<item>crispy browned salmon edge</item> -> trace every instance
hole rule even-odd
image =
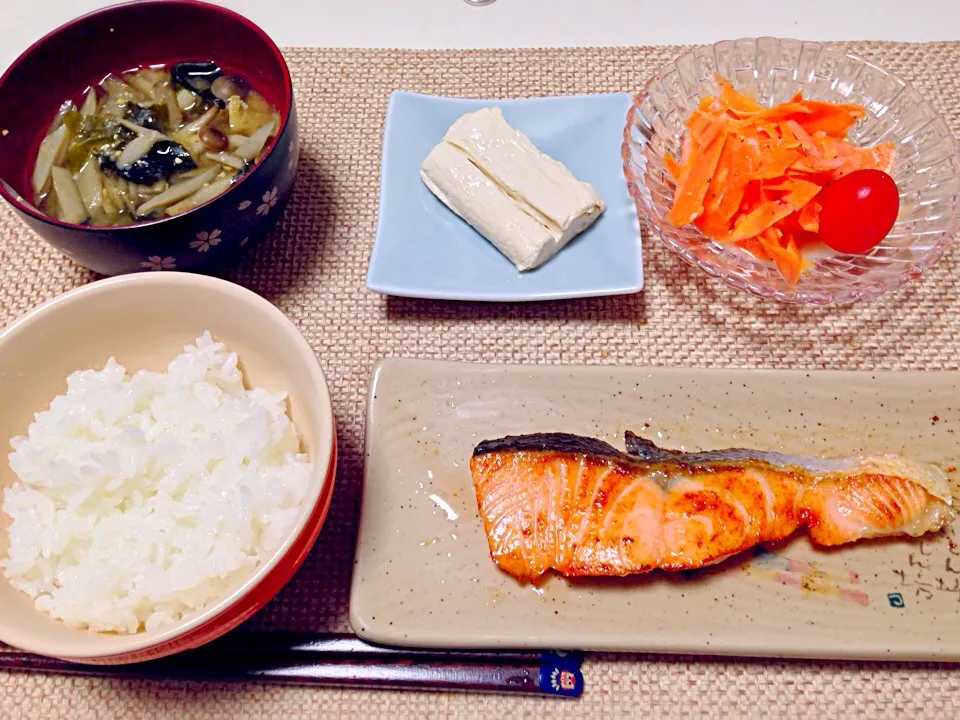
[[[636,461],[678,460],[690,455],[679,451],[661,448],[654,443],[628,430],[625,433],[626,452],[619,450],[606,442],[598,439],[569,433],[553,432],[507,436],[480,442],[473,451],[474,456],[503,452],[538,451],[588,455],[617,458],[621,460]]]
[[[624,435],[626,451],[622,451],[599,439],[567,433],[555,432],[516,435],[482,441],[474,449],[473,456],[505,452],[539,451],[607,457],[634,464],[659,463],[670,463],[692,467],[718,464],[739,466],[745,463],[761,464],[788,470],[806,467],[803,461],[830,462],[830,459],[809,458],[747,448],[729,448],[718,450],[692,452],[663,448],[627,429]]]
[[[480,442],[473,451],[473,456],[502,452],[543,451],[615,457],[629,460],[634,459],[623,452],[601,440],[567,433],[536,433],[530,434],[504,437]]]

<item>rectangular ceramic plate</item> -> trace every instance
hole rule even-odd
[[[472,449],[481,439],[540,431],[564,431],[599,437],[623,448],[623,432],[630,427],[668,447],[704,449],[738,446],[827,455],[891,452],[945,465],[960,464],[960,373],[877,373],[475,365],[413,360],[386,360],[374,370],[367,427],[364,496],[351,600],[353,630],[370,641],[407,646],[468,647],[547,647],[796,657],[960,660],[960,550],[946,534],[925,539],[866,542],[831,551],[814,549],[802,535],[764,552],[749,552],[712,569],[684,574],[655,573],[626,579],[568,580],[553,576],[538,588],[522,586],[496,568],[489,557],[468,468]]]
[[[642,266],[639,228],[635,207],[628,193],[622,169],[621,144],[631,97],[625,93],[503,100],[464,99],[432,96],[397,91],[391,94],[387,107],[382,154],[379,209],[376,235],[367,274],[367,288],[383,294],[438,299],[493,301],[527,301],[635,293],[642,289]],[[577,178],[592,184],[608,206],[596,222],[540,268],[522,274],[493,245],[439,201],[419,179],[422,162],[459,116],[488,106],[500,106],[507,121],[543,151],[564,164]]]

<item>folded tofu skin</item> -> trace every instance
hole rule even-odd
[[[464,115],[455,121],[442,140],[423,161],[420,177],[435,196],[494,245],[521,271],[531,270],[545,263],[577,235],[589,227],[605,209],[605,203],[590,184],[577,180],[565,166],[537,149],[530,140],[507,123],[499,108],[489,107]]]

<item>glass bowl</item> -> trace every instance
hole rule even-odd
[[[913,87],[867,60],[830,44],[773,38],[752,38],[721,42],[688,51],[656,74],[637,97],[627,117],[622,152],[627,185],[640,213],[671,250],[691,264],[734,287],[780,301],[823,305],[875,298],[915,278],[939,261],[960,224],[960,155],[947,123]],[[662,162],[666,152],[679,156],[685,120],[702,96],[720,91],[712,79],[717,72],[766,107],[787,100],[799,90],[808,98],[859,103],[867,112],[851,129],[848,136],[857,146],[892,140],[897,154],[892,174],[900,191],[900,214],[888,237],[866,254],[854,255],[823,251],[808,257],[813,263],[793,286],[783,279],[774,265],[737,248],[716,243],[692,226],[675,227],[665,219],[673,201],[675,187]]]

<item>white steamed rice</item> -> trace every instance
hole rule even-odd
[[[0,565],[10,582],[35,600],[36,607],[74,627],[125,633],[164,627],[212,605],[268,559],[288,535],[306,499],[311,465],[300,452],[297,431],[286,413],[286,394],[245,389],[236,357],[206,333],[170,363],[166,373],[140,371],[131,377],[112,357],[101,371],[81,370],[68,377],[68,392],[54,399],[49,409],[36,415],[27,436],[11,439],[10,466],[21,481],[4,491],[2,509],[11,519],[8,556]]]

